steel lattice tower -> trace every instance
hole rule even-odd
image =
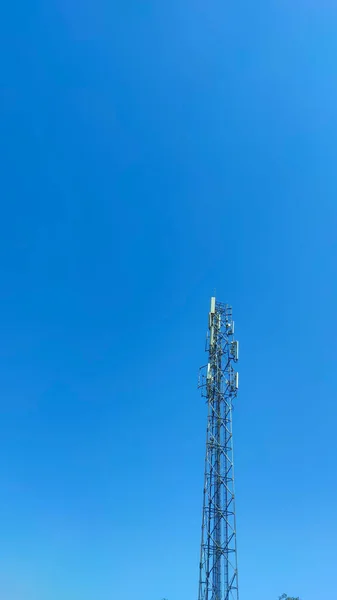
[[[232,316],[232,308],[226,304],[219,303],[213,296],[209,316],[209,329],[207,339],[208,364],[201,371],[200,386],[207,400],[208,410],[204,491],[199,589],[199,600],[239,600],[238,583],[234,481],[234,467],[232,437],[232,416],[233,400],[237,397],[238,383],[238,374],[234,368],[239,356],[238,342],[234,340],[234,324]]]

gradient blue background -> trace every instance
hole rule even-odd
[[[3,5],[0,25],[1,69],[0,371],[0,600],[196,600],[197,592],[206,411],[196,387],[198,367],[206,361],[203,353],[210,294],[233,304],[241,348],[240,393],[235,412],[238,533],[241,600],[274,600],[285,591],[307,600],[332,599],[336,596],[336,416],[337,108],[337,7],[333,0],[269,0],[204,3],[199,0],[139,1],[14,0]]]

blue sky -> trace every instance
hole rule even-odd
[[[198,0],[131,1],[17,0],[4,6],[0,25],[1,65],[1,185],[2,211],[0,223],[0,597],[9,600],[196,600],[197,594],[206,411],[196,387],[198,367],[206,361],[203,351],[210,294],[232,303],[241,344],[240,393],[235,412],[235,436],[240,587],[242,600],[274,600],[285,591],[307,600],[333,596],[335,577],[336,501],[336,342],[337,176],[336,8],[331,1],[202,2]]]

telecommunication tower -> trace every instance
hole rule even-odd
[[[232,316],[232,309],[229,305],[218,302],[212,296],[209,317],[209,324],[206,347],[208,354],[208,364],[201,369],[199,384],[203,396],[207,398],[208,412],[202,529],[199,589],[199,600],[239,600],[238,583],[235,500],[234,489],[234,468],[232,434],[232,416],[233,402],[237,395],[239,380],[235,366],[239,357],[239,344],[234,338],[234,322]]]

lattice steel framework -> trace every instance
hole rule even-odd
[[[204,491],[199,589],[199,600],[239,600],[238,583],[235,500],[234,489],[234,468],[232,434],[232,416],[233,400],[237,397],[238,385],[238,374],[234,367],[239,357],[239,349],[238,342],[234,340],[234,324],[232,316],[232,309],[229,305],[218,302],[212,297],[209,318],[209,327],[206,350],[209,357],[208,364],[201,371],[199,384],[207,400],[208,410]]]

